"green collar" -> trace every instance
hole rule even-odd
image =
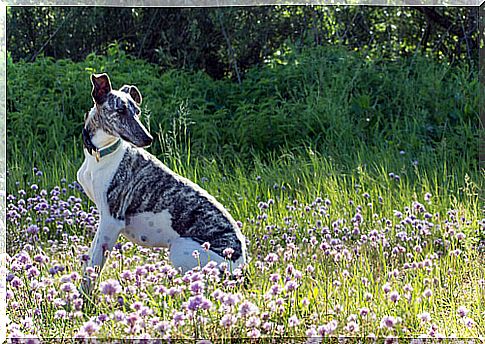
[[[93,153],[95,154],[93,154],[97,161],[99,162],[100,158],[104,157],[114,152],[121,144],[121,139],[118,138],[115,143],[112,144],[106,147],[100,149],[96,149]]]

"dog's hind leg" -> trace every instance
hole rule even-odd
[[[84,267],[84,272],[88,266],[97,269],[100,273],[105,263],[108,254],[113,248],[119,236],[125,225],[123,221],[117,220],[109,216],[105,216],[101,215],[101,217],[98,228],[92,243],[89,253],[89,258]],[[83,280],[82,287],[83,291],[89,294],[93,287],[90,279],[85,272],[83,273]]]
[[[200,265],[202,267],[206,265],[210,261],[214,261],[219,264],[225,261],[224,258],[211,251],[206,251],[202,248],[201,244],[188,237],[180,237],[173,241],[170,247],[169,257],[172,264],[176,269],[180,269],[182,273],[184,273],[191,269]],[[198,251],[198,257],[194,257],[193,252]]]

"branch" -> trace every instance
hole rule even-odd
[[[153,23],[159,12],[159,9],[157,8],[152,16],[149,24],[145,34],[142,40],[138,54],[138,58],[140,58],[142,53],[145,42],[149,34],[150,32],[151,34],[151,30]]]
[[[66,15],[64,19],[62,22],[54,32],[47,40],[38,51],[33,54],[30,60],[30,62],[31,62],[35,61],[36,57],[41,53],[53,38],[59,31],[70,17],[72,13],[72,11],[71,9],[67,16]]]
[[[222,32],[228,46],[228,51],[233,62],[239,85],[240,83],[241,85],[241,77],[240,75],[236,57],[235,58],[235,53],[230,41],[229,37],[225,29],[224,23],[223,23],[220,12],[218,10],[217,16],[221,26]]]

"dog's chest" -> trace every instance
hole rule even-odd
[[[124,154],[122,149],[120,149],[108,157],[104,158],[98,162],[94,157],[86,153],[85,155],[85,159],[81,167],[77,173],[77,179],[83,188],[88,197],[95,203],[100,211],[107,211],[106,197],[105,197],[109,182],[113,177],[117,170],[122,160]]]

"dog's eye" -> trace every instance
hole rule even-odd
[[[117,113],[119,114],[123,114],[125,111],[125,109],[123,108],[119,108],[121,109],[117,109]]]

